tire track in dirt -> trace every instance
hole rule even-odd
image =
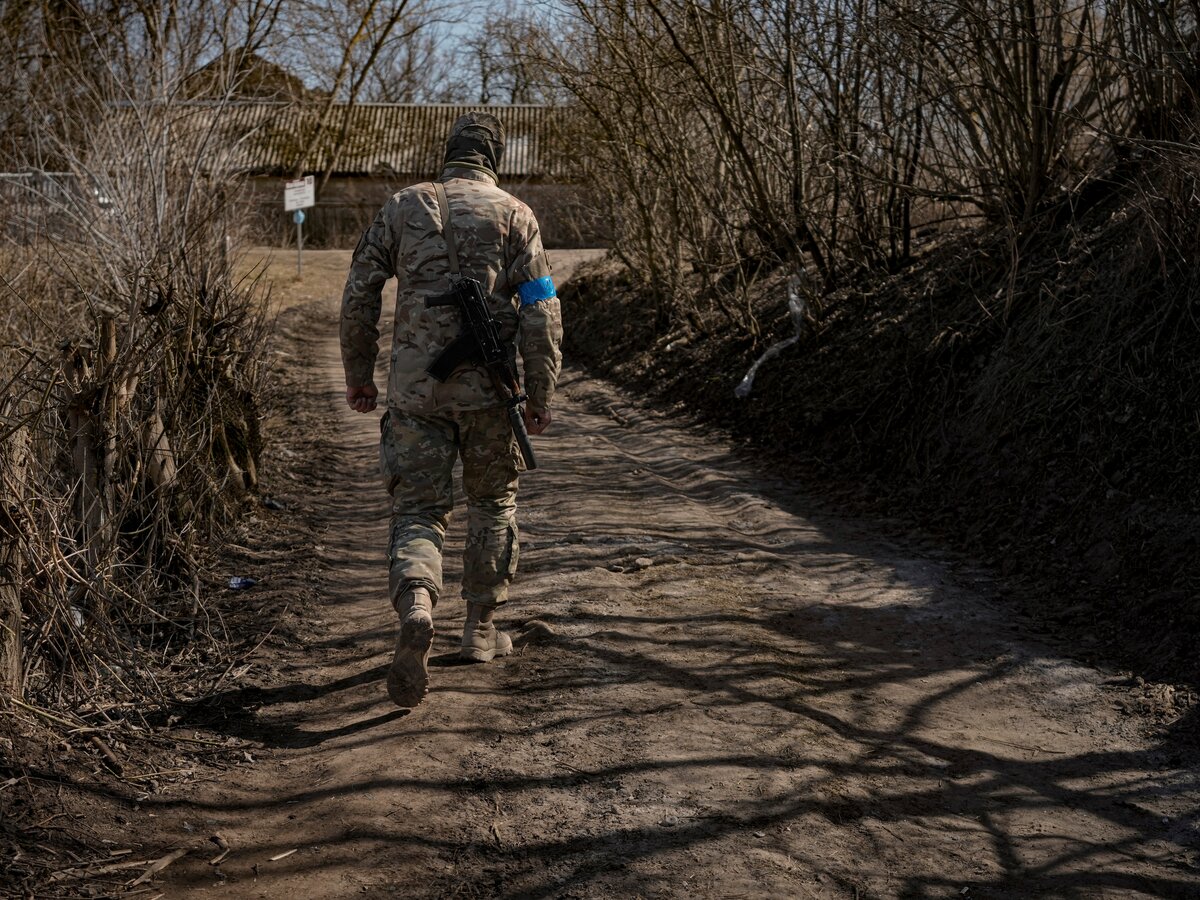
[[[1197,896],[1197,771],[1186,755],[1148,734],[1144,721],[1113,711],[1117,693],[1102,673],[1058,658],[1011,627],[1002,610],[964,586],[964,572],[879,538],[859,523],[816,517],[786,483],[792,473],[761,473],[721,443],[624,400],[610,386],[568,370],[551,434],[537,441],[543,467],[522,485],[523,566],[504,620],[529,636],[517,655],[488,667],[453,664],[463,605],[453,589],[438,607],[432,692],[411,715],[390,707],[382,683],[395,625],[386,600],[386,506],[376,476],[377,421],[345,410],[332,318],[319,314],[310,335],[313,414],[336,423],[321,435],[300,491],[319,526],[312,551],[326,569],[320,618],[308,644],[277,661],[278,684],[259,691],[237,734],[261,742],[268,757],[234,778],[157,805],[165,829],[184,843],[217,831],[235,848],[219,868],[193,854],[170,874],[167,896],[290,897],[1088,897]],[[447,554],[447,583],[459,577],[463,516],[456,517]]]

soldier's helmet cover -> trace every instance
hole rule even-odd
[[[505,136],[503,126],[498,118],[490,114],[477,112],[461,116],[454,122],[446,146],[445,165],[460,162],[486,169],[498,175],[499,163],[503,156]]]

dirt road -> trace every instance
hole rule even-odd
[[[394,631],[385,595],[386,507],[376,477],[377,418],[352,414],[342,403],[333,296],[316,292],[312,308],[291,310],[284,358],[308,387],[295,396],[296,457],[273,485],[278,496],[314,522],[311,553],[321,571],[319,606],[302,642],[268,660],[265,685],[229,691],[229,731],[258,743],[257,764],[187,794],[151,798],[167,838],[188,847],[217,832],[234,848],[218,867],[196,852],[164,874],[167,897],[636,897],[967,898],[1199,896],[1197,772],[1137,716],[1115,708],[1130,692],[1102,673],[1061,659],[1021,632],[1003,609],[981,596],[987,574],[878,537],[864,523],[817,517],[793,484],[803,473],[764,473],[719,442],[643,408],[578,370],[566,371],[552,433],[536,442],[544,468],[523,481],[521,573],[502,619],[525,638],[517,655],[492,665],[460,667],[453,658],[464,609],[454,588],[438,607],[432,694],[410,715],[390,707],[382,683]],[[448,584],[459,577],[463,519],[455,520],[448,556]]]

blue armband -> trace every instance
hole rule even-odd
[[[556,291],[553,280],[549,275],[540,278],[522,283],[517,288],[521,306],[529,305],[556,297]]]

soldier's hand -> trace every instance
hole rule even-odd
[[[351,408],[360,413],[367,413],[375,410],[377,405],[378,389],[373,383],[360,387],[346,387],[346,401]]]
[[[524,419],[528,433],[532,435],[539,435],[543,433],[551,423],[552,419],[552,414],[549,408],[539,408],[526,404],[524,411]]]

